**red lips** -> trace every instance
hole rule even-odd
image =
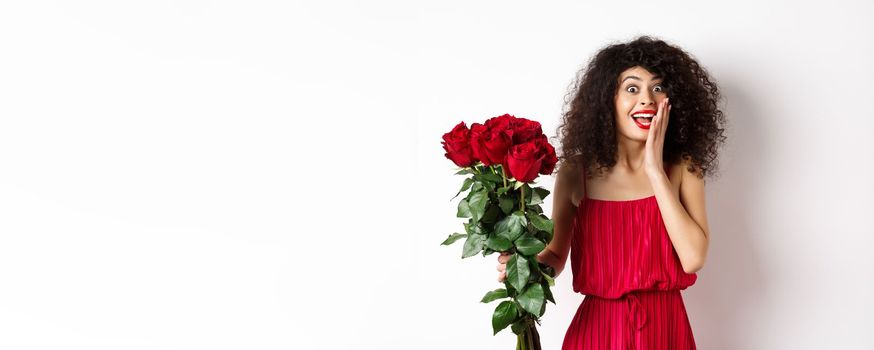
[[[633,113],[632,114],[632,118],[634,122],[638,127],[642,129],[647,130],[649,129],[651,125],[645,125],[641,123],[638,119],[633,117],[636,114],[652,114],[653,116],[657,113],[656,112],[655,110],[640,110]]]

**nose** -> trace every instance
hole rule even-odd
[[[651,105],[655,105],[655,102],[650,93],[645,93],[641,98],[640,104],[643,106]]]

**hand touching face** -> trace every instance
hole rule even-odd
[[[644,167],[648,175],[655,175],[660,173],[664,173],[663,156],[663,149],[666,131],[669,119],[670,109],[669,99],[666,99],[659,103],[657,114],[654,117],[650,126],[645,146],[644,155]]]

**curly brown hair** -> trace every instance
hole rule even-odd
[[[626,43],[611,44],[598,51],[585,68],[579,71],[575,81],[565,100],[566,107],[558,131],[561,147],[560,164],[574,164],[583,169],[589,178],[593,177],[596,170],[608,170],[616,164],[617,146],[614,97],[618,88],[618,78],[624,70],[637,66],[643,67],[651,73],[664,77],[663,86],[673,106],[666,132],[663,150],[664,161],[670,164],[678,164],[683,159],[690,159],[688,169],[700,178],[712,173],[717,164],[718,147],[725,141],[724,131],[725,117],[717,105],[721,98],[715,81],[702,66],[685,51],[662,40],[645,35]]]

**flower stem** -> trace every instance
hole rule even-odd
[[[530,350],[534,350],[535,346],[533,336],[533,325],[530,325],[526,331],[529,348]]]
[[[507,185],[507,180],[505,171],[503,166],[501,168],[502,172],[503,184],[505,188]]]
[[[525,186],[521,186],[520,189],[521,195],[520,208],[523,214],[525,213]]]

